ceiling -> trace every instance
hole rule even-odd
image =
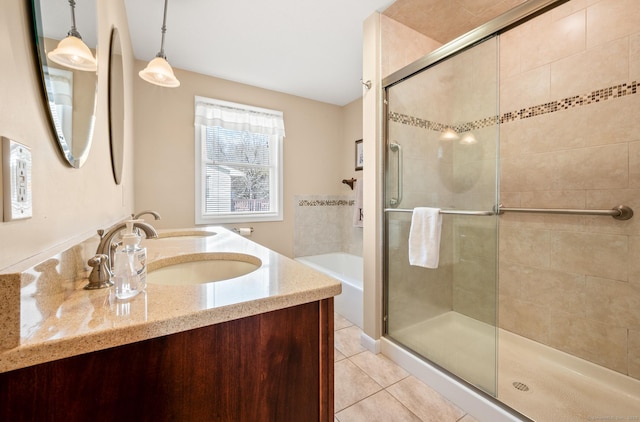
[[[362,95],[362,33],[364,20],[377,10],[393,19],[444,44],[527,0],[256,0],[172,0],[168,2],[165,50],[168,61],[173,67],[337,105],[346,105]],[[148,61],[154,57],[160,48],[164,0],[125,0],[134,54],[137,59]],[[68,0],[48,0],[39,2],[46,20],[44,31],[47,36],[57,39],[64,38],[69,27]],[[95,46],[95,9],[95,2],[79,1],[76,7],[78,27],[88,45]]]
[[[362,96],[362,35],[363,21],[374,12],[383,10],[394,0],[268,0],[173,0],[168,2],[165,53],[169,62],[173,67],[338,105],[344,105]],[[153,58],[160,48],[164,0],[125,0],[135,58],[147,61]]]

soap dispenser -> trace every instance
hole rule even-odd
[[[114,257],[114,284],[116,297],[120,299],[127,299],[135,296],[146,288],[146,248],[140,247],[141,238],[138,234],[134,232],[134,223],[138,220],[128,220],[126,223],[126,231],[122,237],[122,247],[115,252]]]

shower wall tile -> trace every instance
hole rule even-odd
[[[297,195],[293,198],[295,202],[294,241],[294,257],[304,256],[336,252],[345,252],[360,256],[362,255],[362,229],[353,227],[352,221],[353,203],[354,205],[353,195]]]
[[[587,116],[577,123],[586,123],[583,125],[573,127],[573,133],[577,133],[586,140],[586,145],[592,146],[610,144],[640,140],[640,133],[638,132],[637,111],[640,107],[640,96],[631,94],[615,98],[610,97],[607,100],[593,104],[592,107],[585,107],[574,110]]]
[[[603,323],[611,326],[624,327],[634,330],[640,330],[640,289],[630,283],[593,277],[587,277],[586,284],[586,317]]]
[[[513,191],[531,191],[567,189],[599,189],[608,188],[619,189],[628,187],[628,146],[624,143],[619,144],[596,147],[574,149],[550,153],[532,154],[503,158],[501,168],[501,190],[508,192]]]
[[[607,278],[624,281],[628,281],[628,265],[629,259],[628,236],[611,235],[575,232],[552,232],[550,236],[550,268],[565,272]]]
[[[523,229],[513,226],[503,226],[500,231],[499,252],[501,261],[509,262],[544,268],[549,267],[550,259],[550,233],[545,230],[531,230]]]
[[[541,208],[540,204],[544,204],[544,208],[584,208],[586,203],[585,190],[566,190],[551,191],[536,191],[520,192],[520,206],[527,208]]]
[[[500,126],[500,135],[501,157],[505,158],[519,155],[576,149],[581,147],[612,144],[624,142],[631,140],[639,140],[640,134],[637,129],[637,120],[634,114],[640,106],[640,95],[627,95],[619,98],[609,97],[609,100],[594,103],[587,106],[573,108],[541,115],[525,120],[516,120]]]
[[[587,146],[593,137],[595,123],[600,115],[600,113],[594,113],[594,107],[576,107],[569,110],[564,110],[554,113],[545,114],[537,117],[535,134],[538,138],[534,139],[530,138],[526,140],[530,145],[529,147],[532,152],[550,152],[571,150]],[[528,124],[531,128],[533,122]]]
[[[502,83],[502,79],[508,79],[516,75],[520,74],[522,70],[521,65],[521,55],[524,53],[520,47],[522,44],[522,32],[518,31],[508,31],[500,36],[500,51],[499,72],[501,80],[500,83]]]
[[[629,339],[628,350],[629,368],[628,373],[632,378],[640,379],[640,330],[629,330]]]
[[[536,126],[532,127],[527,120],[517,120],[507,124],[503,124],[499,126],[500,148],[500,157],[501,161],[516,156],[532,152],[531,147],[533,144],[532,140],[540,138],[535,133]]]
[[[500,272],[500,291],[504,294],[508,294],[522,301],[550,309],[560,309],[570,315],[585,317],[585,275],[567,273],[551,269],[546,269],[508,263],[504,263]]]
[[[640,289],[640,259],[637,258],[640,257],[640,236],[629,236],[629,254],[630,258],[629,263],[629,283],[637,289]]]
[[[553,20],[557,20],[566,17],[582,10],[586,8],[589,4],[602,0],[572,0],[557,7],[548,12],[551,13]]]
[[[629,80],[640,80],[640,32],[630,35],[629,42]]]
[[[555,19],[552,14],[544,14],[522,25],[519,30],[522,34],[520,49],[528,54],[521,54],[521,71],[524,72],[583,51],[585,47],[585,11],[581,10],[568,16]]]
[[[470,122],[496,114],[496,92],[497,74],[496,70],[498,49],[496,39],[490,39],[476,46],[464,54],[452,59],[455,63],[453,70],[453,81],[449,95],[453,111],[448,121],[455,122]]]
[[[553,323],[549,325],[549,345],[567,353],[577,356],[621,373],[627,374],[627,329],[608,325],[591,319],[574,317],[559,310],[553,309],[548,312]]]
[[[640,189],[640,142],[629,142],[629,187],[631,188]]]
[[[453,309],[457,312],[492,325],[496,325],[496,309],[495,302],[497,285],[496,284],[496,252],[495,223],[493,219],[480,219],[472,217],[458,217],[454,226],[453,237],[454,241],[453,250],[455,266],[453,264]]]
[[[501,328],[508,330],[528,338],[544,344],[549,344],[549,333],[550,315],[547,311],[546,307],[519,300],[512,297],[500,294],[499,297],[499,319]]]
[[[556,186],[557,174],[556,172],[558,159],[555,153],[547,153],[545,154],[535,154],[505,157],[501,160],[500,175],[501,191],[508,192],[518,192],[536,190],[552,190]]]
[[[555,154],[554,169],[557,175],[554,188],[559,189],[622,189],[628,187],[628,174],[629,170],[628,163],[628,145],[624,143],[595,147],[582,148],[558,152]]]
[[[529,106],[533,104],[543,104],[551,101],[551,76],[550,65],[544,65],[531,69],[526,72],[517,74],[509,78],[501,78],[500,83],[500,107],[504,110],[518,110]]]
[[[636,0],[604,0],[590,6],[587,10],[587,47],[599,45],[628,35],[637,32],[640,25],[640,10]]]
[[[551,98],[563,98],[583,92],[587,92],[595,87],[611,86],[628,81],[629,73],[629,39],[625,37],[589,49],[584,52],[567,57],[551,64]],[[575,69],[588,69],[588,71],[576,72]]]
[[[499,292],[506,297],[516,298],[520,299],[522,295],[521,291],[520,272],[523,268],[529,268],[521,265],[502,261],[499,266]]]

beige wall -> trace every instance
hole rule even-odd
[[[132,70],[132,55],[123,0],[98,0],[99,59],[98,82],[98,102],[93,145],[86,164],[80,169],[73,169],[64,164],[57,151],[52,133],[48,127],[35,56],[32,51],[30,30],[32,26],[28,1],[0,0],[0,53],[4,59],[0,71],[0,134],[30,146],[33,158],[32,177],[33,201],[33,219],[12,222],[0,222],[0,270],[67,241],[94,233],[96,228],[108,226],[131,212],[133,200],[133,175],[130,167],[132,123],[131,114],[127,115],[126,133],[128,163],[125,167],[122,185],[116,186],[112,177],[109,147],[107,97],[107,64],[111,24],[118,26],[123,43],[125,66],[125,83],[131,88]],[[129,93],[125,98],[128,111],[132,110],[132,97]]]
[[[162,215],[162,220],[153,223],[160,228],[192,227],[195,223],[195,177],[194,126],[193,122],[194,96],[202,96],[283,111],[286,133],[284,144],[284,220],[279,222],[233,224],[229,227],[252,226],[255,230],[251,239],[285,255],[293,257],[294,225],[294,194],[318,194],[335,195],[348,193],[348,187],[340,182],[343,178],[357,177],[354,168],[354,141],[361,138],[361,126],[360,99],[342,107],[211,77],[187,71],[176,69],[176,75],[181,82],[179,89],[163,89],[136,79],[135,88],[135,135],[136,209],[154,209]],[[137,71],[145,64],[136,62]]]

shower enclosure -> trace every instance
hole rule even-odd
[[[631,218],[633,208],[640,208],[640,124],[638,120],[640,65],[640,13],[625,11],[622,2],[635,11],[631,2],[602,0],[588,4],[570,1],[528,17],[516,11],[491,22],[467,40],[458,39],[383,80],[385,152],[384,167],[384,336],[450,376],[472,386],[534,420],[594,420],[598,418],[640,418],[640,244],[637,217]],[[409,266],[408,243],[412,213],[415,207],[432,207],[441,209],[442,227],[438,269]],[[551,213],[498,213],[499,209],[514,211],[555,211]]]

